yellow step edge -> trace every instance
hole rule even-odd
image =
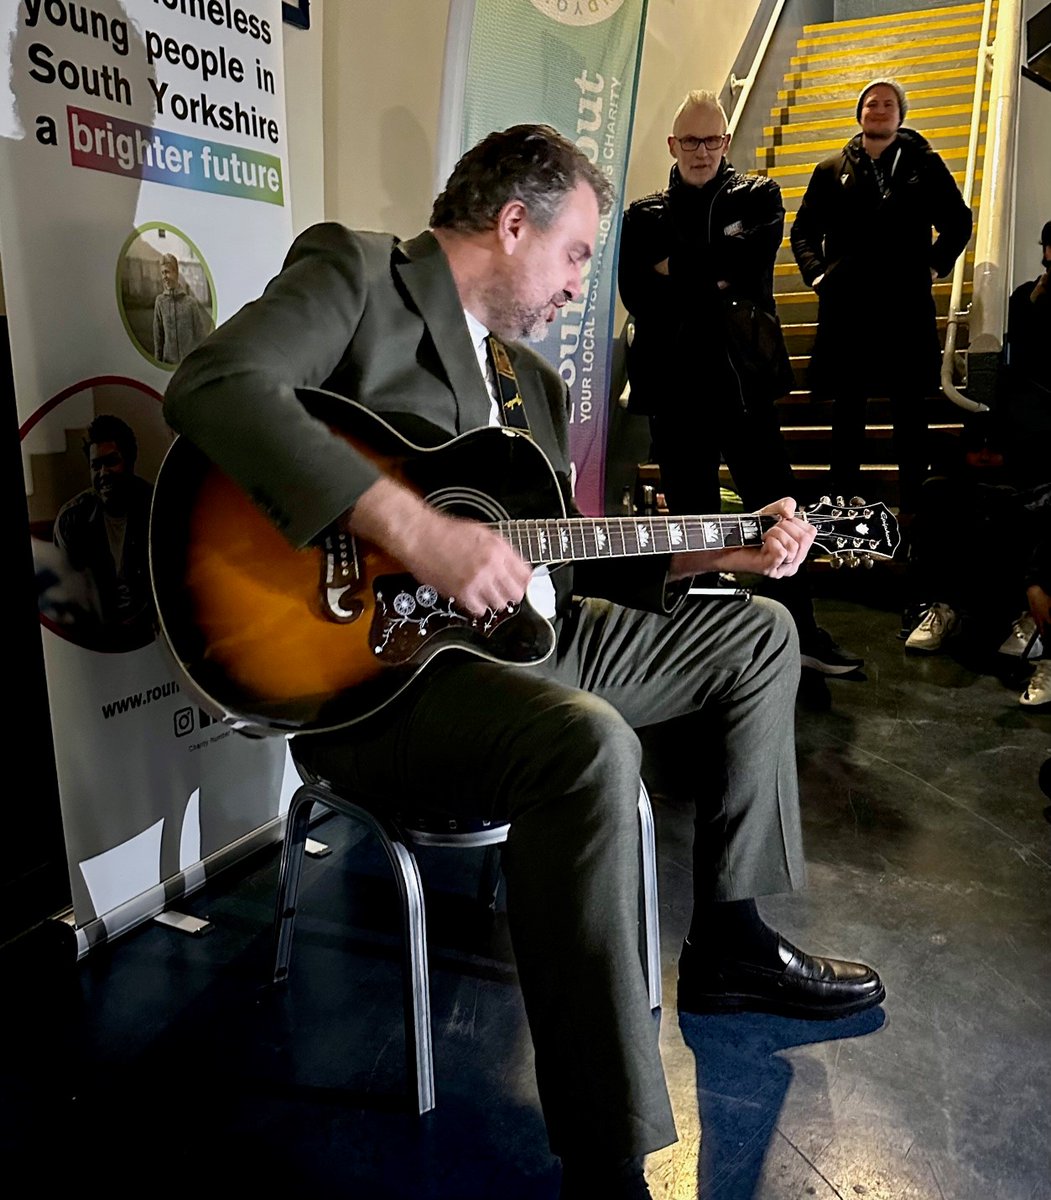
[[[796,132],[818,132],[824,129],[838,128],[854,122],[840,117],[792,123],[788,128]],[[968,116],[972,110],[972,104],[963,104],[931,107],[916,111],[916,117],[922,116],[924,120],[945,116]],[[773,138],[778,130],[786,128],[783,124],[764,126],[764,137]],[[982,103],[982,112],[988,112],[988,101]],[[780,143],[785,148],[796,143]],[[849,110],[849,115],[853,118],[853,106]],[[779,116],[781,110],[776,110]],[[914,127],[910,121],[910,127]]]
[[[803,36],[808,36],[817,31],[834,29],[863,28],[889,24],[901,19],[904,14],[897,12],[875,16],[837,21],[803,25]],[[929,18],[938,19],[953,15],[965,15],[970,13],[981,14],[984,8],[983,2],[970,4],[934,8],[909,12],[908,19],[914,21]],[[995,4],[992,11],[996,11]]]
[[[856,107],[856,96],[832,100],[806,101],[802,103],[794,103],[789,100],[790,96],[802,95],[826,91],[827,88],[816,87],[807,89],[791,89],[779,91],[777,96],[785,102],[770,110],[771,118],[778,118],[783,108],[789,107],[798,112],[810,112],[827,111],[839,105],[846,111],[853,113]],[[962,80],[961,84],[915,90],[905,87],[910,103],[922,99],[961,94],[974,94],[974,73],[970,72],[970,82],[963,70],[932,73],[942,78],[959,74]]]
[[[775,277],[782,277],[798,273],[798,265],[793,261],[792,263],[775,263],[774,268],[774,273]],[[973,264],[974,260],[974,249],[967,249],[965,253],[965,262]]]
[[[775,300],[778,307],[784,304],[794,304],[812,302],[816,299],[816,294],[810,288],[804,291],[779,293],[775,293]],[[937,296],[951,295],[952,285],[951,279],[943,282],[939,282],[932,285],[932,293]],[[971,281],[967,280],[964,286],[965,293],[971,288]]]
[[[765,174],[769,177],[774,179],[801,173],[816,166],[816,162],[789,164],[767,168]],[[951,161],[966,160],[968,150],[967,146],[957,146],[938,151],[941,158],[946,162]],[[840,147],[843,143],[833,143],[833,149]]]
[[[875,28],[861,32],[860,37],[883,37],[895,34],[900,35],[928,32],[936,30],[954,28],[969,33],[972,28],[976,34],[980,34],[981,20],[979,16],[973,23],[958,19],[953,19],[904,26],[892,29],[884,28]],[[843,39],[842,32],[827,36],[798,38],[797,49],[828,44],[840,44]],[[908,20],[913,20],[910,14]]]
[[[945,47],[956,47],[963,51],[977,46],[980,38],[976,35],[965,37],[946,37],[927,39],[912,39],[895,42],[892,47],[895,52],[902,50],[919,50],[924,48]],[[875,54],[879,47],[857,48],[848,47],[819,54],[794,56],[790,58],[790,66],[799,66],[828,61],[833,62],[844,59]]]
[[[781,188],[781,193],[782,199],[800,198],[805,194],[806,188],[805,186],[794,186]],[[965,177],[966,171],[953,171],[951,174],[958,185],[962,187]],[[983,173],[981,169],[976,169],[974,178],[976,182],[980,182],[982,178]]]
[[[840,138],[808,142],[790,143],[774,146],[756,146],[756,154],[807,153],[812,151],[837,150],[844,144],[844,139]],[[969,137],[970,125],[934,127],[927,133],[917,125],[910,123],[909,127],[922,135],[928,140],[944,137]],[[980,133],[986,132],[986,123],[981,123]]]
[[[785,210],[784,223],[786,227],[794,223],[798,211],[797,207]],[[977,217],[980,207],[980,187],[975,192],[970,207],[973,215]],[[962,189],[966,172],[955,172],[953,177]],[[790,249],[790,236],[786,235],[783,239],[781,245],[781,249]],[[980,184],[982,172],[978,169],[975,176],[975,182]],[[784,198],[787,189],[782,189],[782,198]]]
[[[791,71],[786,74],[786,80],[790,77],[797,80],[812,79],[824,76],[853,76],[857,79],[859,87],[876,73],[896,75],[898,69],[903,66],[928,63],[945,62],[961,57],[953,51],[939,54],[884,59],[868,64],[857,64],[857,70],[847,71],[843,69],[830,68],[810,71]],[[976,55],[960,64],[959,69],[964,70],[971,69],[971,61],[976,62]]]

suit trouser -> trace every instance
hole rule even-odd
[[[509,924],[534,1047],[538,1086],[553,1152],[644,1154],[676,1139],[639,952],[637,801],[642,748],[633,729],[695,712],[697,719],[691,750],[703,741],[719,748],[697,756],[698,820],[695,895],[705,900],[737,899],[792,889],[804,881],[794,742],[794,699],[799,670],[796,632],[781,606],[761,600],[686,602],[671,619],[592,600],[574,606],[560,622],[557,652],[545,665],[519,669],[467,658],[434,662],[408,695],[351,731],[295,739],[296,755],[320,774],[355,791],[509,817],[511,825],[503,856]]]
[[[756,403],[747,411],[735,392],[727,392],[716,401],[713,394],[709,401],[649,418],[654,448],[670,513],[690,515],[720,512],[719,462],[724,459],[746,510],[755,510],[784,496],[799,496],[773,402]],[[788,609],[804,642],[817,628],[810,582],[804,565],[795,575],[766,584],[769,594]]]

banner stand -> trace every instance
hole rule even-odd
[[[111,910],[102,917],[75,928],[77,943],[77,961],[83,959],[89,952],[157,915],[177,901],[192,895],[214,879],[220,872],[245,860],[248,856],[280,842],[284,835],[286,817],[282,815],[166,880]]]

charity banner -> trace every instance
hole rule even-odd
[[[549,123],[570,139],[609,176],[617,195],[611,213],[602,220],[583,297],[566,305],[538,349],[562,375],[570,395],[570,445],[577,503],[586,514],[598,515],[603,511],[606,442],[616,294],[615,266],[647,0],[453,0],[447,44],[441,120],[458,130],[460,154],[493,130],[525,122]]]
[[[297,780],[282,739],[250,740],[217,723],[189,696],[158,632],[149,578],[148,525],[154,480],[173,437],[163,418],[163,392],[177,364],[221,322],[265,288],[290,242],[280,0],[0,0],[0,41],[6,61],[0,89],[0,243],[29,525],[14,534],[31,539],[74,922],[107,936],[132,923],[136,897],[152,897],[139,919],[204,876],[202,864],[222,858],[279,820]]]

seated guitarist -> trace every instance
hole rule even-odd
[[[443,653],[406,692],[359,724],[294,739],[295,755],[318,775],[377,797],[419,795],[446,808],[510,819],[504,858],[509,923],[534,1046],[538,1087],[552,1149],[563,1161],[562,1196],[648,1197],[641,1159],[676,1136],[638,949],[637,802],[641,752],[635,728],[685,717],[691,746],[712,745],[691,770],[697,800],[693,921],[679,961],[679,1009],[696,1013],[752,1009],[813,1019],[853,1013],[883,1001],[884,987],[871,967],[803,954],[762,921],[754,898],[799,887],[805,881],[793,739],[799,651],[793,623],[777,603],[681,602],[694,573],[735,569],[780,579],[797,571],[816,532],[785,498],[762,511],[782,516],[758,546],[565,567],[532,582],[531,597],[554,618],[558,649],[540,666],[519,667]],[[319,386],[356,400],[412,439],[439,442],[479,427],[526,418],[531,435],[556,468],[568,506],[567,397],[562,378],[521,340],[538,340],[582,289],[601,214],[609,212],[613,194],[606,178],[567,140],[547,126],[522,125],[488,136],[461,159],[433,208],[430,229],[409,240],[322,223],[299,236],[266,292],[215,331],[177,370],[166,395],[167,418],[247,491],[295,546],[305,546],[335,524],[384,549],[415,576],[478,615],[524,598],[533,570],[493,529],[434,509],[305,412],[294,389]],[[489,371],[488,333],[501,340],[500,371]],[[501,389],[509,370],[523,403]]]

